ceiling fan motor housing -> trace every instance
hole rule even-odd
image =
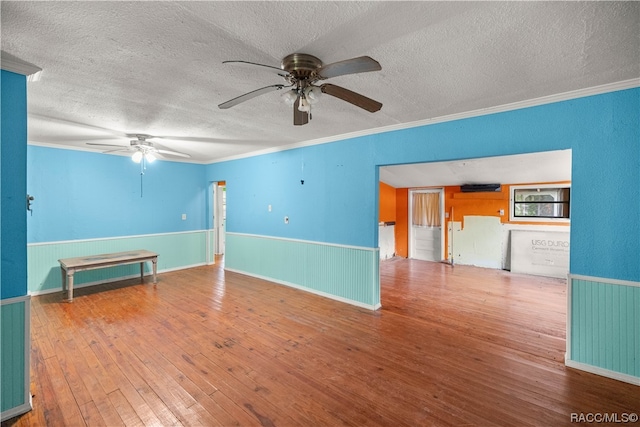
[[[281,68],[289,73],[298,80],[304,80],[309,78],[313,73],[315,71],[322,67],[322,61],[316,57],[308,54],[298,53],[287,55],[282,61]]]

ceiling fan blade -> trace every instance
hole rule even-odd
[[[118,137],[102,136],[70,135],[61,136],[53,135],[34,135],[36,136],[29,135],[30,140],[42,143],[51,143],[55,144],[64,143],[69,143],[84,142],[93,141],[93,144],[97,144],[97,141],[102,141],[108,143],[122,140],[123,139]]]
[[[85,144],[93,146],[113,147],[127,148],[128,147],[118,144],[108,144],[92,143],[88,142]]]
[[[155,150],[160,154],[174,156],[179,157],[190,158],[192,157],[188,154],[174,151],[170,150],[160,149]]]
[[[161,136],[154,136],[154,138],[164,140],[162,141],[185,142],[208,143],[216,143],[227,142],[230,140],[221,138],[197,137],[173,136],[167,136],[163,135]]]
[[[301,125],[307,124],[309,120],[309,116],[308,112],[302,111],[301,112],[298,108],[300,103],[300,96],[298,96],[293,106],[293,115],[294,125],[298,126]]]
[[[247,65],[267,68],[270,71],[274,72],[282,77],[286,77],[290,74],[288,72],[279,67],[261,64],[248,61],[236,60],[229,60],[221,62],[224,64],[234,64]]]
[[[318,76],[324,79],[343,75],[382,70],[381,69],[381,65],[373,59],[367,56],[362,56],[325,65],[316,72]]]
[[[219,109],[227,109],[236,105],[263,94],[274,91],[283,89],[285,87],[290,87],[280,84],[265,87],[249,92],[225,102],[218,105]]]
[[[111,153],[116,152],[130,151],[129,148],[119,148],[121,149],[116,149],[112,150],[102,151],[103,154]]]
[[[381,109],[382,103],[369,98],[357,93],[336,85],[330,84],[324,84],[320,86],[323,93],[336,97],[359,107],[371,112],[375,112]]]

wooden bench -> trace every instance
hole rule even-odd
[[[73,279],[75,272],[95,269],[124,264],[140,263],[140,269],[141,281],[144,281],[144,263],[150,260],[153,264],[153,283],[157,283],[156,277],[157,269],[157,260],[158,254],[145,250],[130,251],[89,256],[85,257],[67,258],[58,260],[61,267],[63,292],[67,291],[67,299],[70,303],[73,299]]]

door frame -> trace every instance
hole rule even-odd
[[[413,223],[412,219],[413,207],[413,193],[439,193],[440,215],[440,259],[436,261],[441,261],[445,260],[445,211],[444,200],[445,191],[444,187],[424,187],[422,188],[409,188],[408,193],[408,217],[407,230],[408,234],[407,238],[408,242],[408,257],[412,259],[414,258],[413,237]]]
[[[223,238],[224,230],[226,226],[226,219],[223,215],[221,218],[221,204],[223,200],[222,192],[226,192],[226,181],[213,181],[212,194],[213,203],[212,210],[213,214],[212,216],[213,236],[212,249],[214,255],[224,255],[224,244],[220,243]]]

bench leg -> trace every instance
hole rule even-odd
[[[67,274],[65,269],[61,268],[61,276],[62,290],[63,294],[65,293],[66,289],[66,283],[67,285],[66,278]]]
[[[144,281],[144,262],[140,262],[140,271],[141,283],[145,282]]]
[[[153,283],[157,283],[156,275],[157,273],[157,258],[155,258],[152,260],[153,268]]]
[[[73,300],[73,289],[74,281],[73,277],[74,273],[72,272],[67,272],[67,298],[68,302],[72,302]]]

